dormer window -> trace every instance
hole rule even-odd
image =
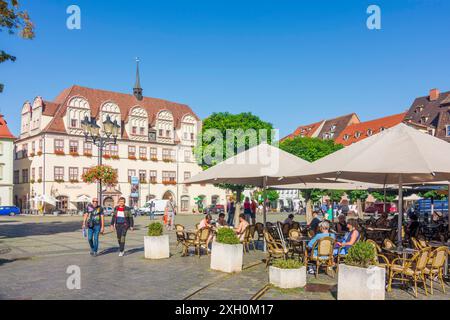
[[[361,135],[361,132],[357,131],[356,133],[355,131],[354,137],[357,139],[359,139]]]
[[[386,128],[382,127],[380,128],[380,132],[384,131],[385,129]]]
[[[417,113],[421,113],[422,112],[424,108],[422,104],[421,106],[418,106],[415,110],[414,112]]]
[[[135,135],[137,134],[137,128],[138,127],[134,126],[132,128],[132,134]]]
[[[78,127],[78,123],[77,119],[71,119],[71,128],[76,128]]]
[[[330,130],[333,131],[337,130],[336,129],[336,125],[332,125]]]
[[[369,137],[373,135],[373,131],[370,129],[368,129],[367,132],[367,136],[369,136]]]
[[[140,127],[140,135],[145,135],[145,128],[144,127]]]
[[[346,133],[343,137],[344,142],[345,141],[348,141],[349,137],[348,133],[347,135]]]
[[[425,116],[421,117],[420,123],[421,122],[423,124],[427,123],[427,122],[429,118]]]

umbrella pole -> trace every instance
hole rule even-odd
[[[447,198],[448,205],[448,229],[450,233],[450,182],[449,180],[448,191],[448,195],[447,193],[448,199]]]
[[[267,217],[266,198],[267,181],[267,177],[264,177],[263,180],[263,220],[264,228],[266,228]],[[266,252],[266,241],[264,236],[264,242],[263,251]]]
[[[399,192],[398,196],[399,200],[399,204],[398,223],[398,245],[401,249],[402,247],[402,236],[403,216],[403,182],[401,174],[399,177]]]

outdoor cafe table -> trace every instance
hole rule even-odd
[[[419,251],[414,249],[408,248],[396,248],[392,249],[383,249],[387,252],[397,255],[403,259],[407,259],[408,255],[412,255],[418,252]],[[404,262],[404,260],[402,260],[402,265]]]
[[[383,228],[371,227],[367,227],[366,230],[367,235],[368,233],[368,237],[371,236],[376,239],[383,240],[386,238],[387,234],[389,234],[392,230],[392,228]]]

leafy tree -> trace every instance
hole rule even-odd
[[[34,26],[27,12],[19,9],[19,0],[0,0],[0,32],[6,32],[11,35],[17,34],[21,37],[25,39],[34,39]],[[0,49],[0,63],[8,61],[16,62],[16,57]],[[3,90],[3,84],[0,84],[0,94]]]
[[[364,201],[368,198],[369,194],[366,190],[352,190],[347,192],[348,197],[349,197],[352,202],[359,200],[363,200]]]
[[[263,140],[271,144],[273,125],[264,121],[251,113],[232,114],[227,112],[222,112],[218,113],[214,113],[203,121],[201,136],[198,138],[197,145],[193,150],[198,162],[205,170],[213,166],[218,163],[207,161],[205,150],[217,143],[222,143],[222,155],[224,160],[237,154],[240,150],[240,146],[244,146],[246,150],[254,146],[250,144],[254,142],[259,145]],[[231,184],[218,184],[217,186],[221,188],[230,190],[236,193],[236,199],[239,200],[242,196],[242,192],[247,186]],[[210,139],[206,139],[209,130],[214,130],[220,133],[223,142],[218,141],[214,138]],[[246,135],[246,131],[250,129],[256,130],[256,141],[254,141]],[[236,136],[230,141],[226,140],[228,130],[235,130]],[[268,136],[264,136],[260,130],[266,130]],[[216,156],[216,152],[212,152],[211,156]]]
[[[429,190],[429,191],[422,193],[419,194],[419,196],[426,199],[430,199],[434,201],[435,200],[442,200],[446,199],[447,196],[444,194],[435,190]]]
[[[330,199],[333,202],[340,202],[345,193],[345,191],[343,190],[326,190],[325,193]]]
[[[290,153],[307,161],[312,162],[318,160],[343,148],[343,145],[337,144],[332,140],[322,140],[317,138],[301,137],[294,137],[296,138],[286,139],[280,143],[280,149]],[[312,218],[312,204],[320,200],[321,197],[327,193],[325,191],[317,190],[302,190],[302,195],[305,199],[307,203],[307,221],[310,222]]]
[[[392,190],[386,190],[386,202],[394,202],[397,197],[397,192]],[[382,192],[374,191],[370,194],[378,201],[384,202],[384,193]]]

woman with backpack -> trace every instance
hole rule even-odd
[[[120,250],[119,256],[122,257],[124,256],[125,243],[127,231],[129,230],[134,231],[134,222],[133,215],[130,208],[125,205],[126,201],[125,197],[121,197],[118,202],[118,206],[114,210],[112,215],[111,228],[116,231],[119,247],[119,252]]]
[[[98,204],[98,200],[99,199],[95,198],[92,200],[92,204],[89,204],[86,209],[87,209],[83,217],[83,226],[82,224],[83,232],[84,233],[87,227],[88,230],[88,240],[90,247],[90,252],[91,256],[97,256],[99,245],[99,234],[104,232],[104,215],[103,208]]]

